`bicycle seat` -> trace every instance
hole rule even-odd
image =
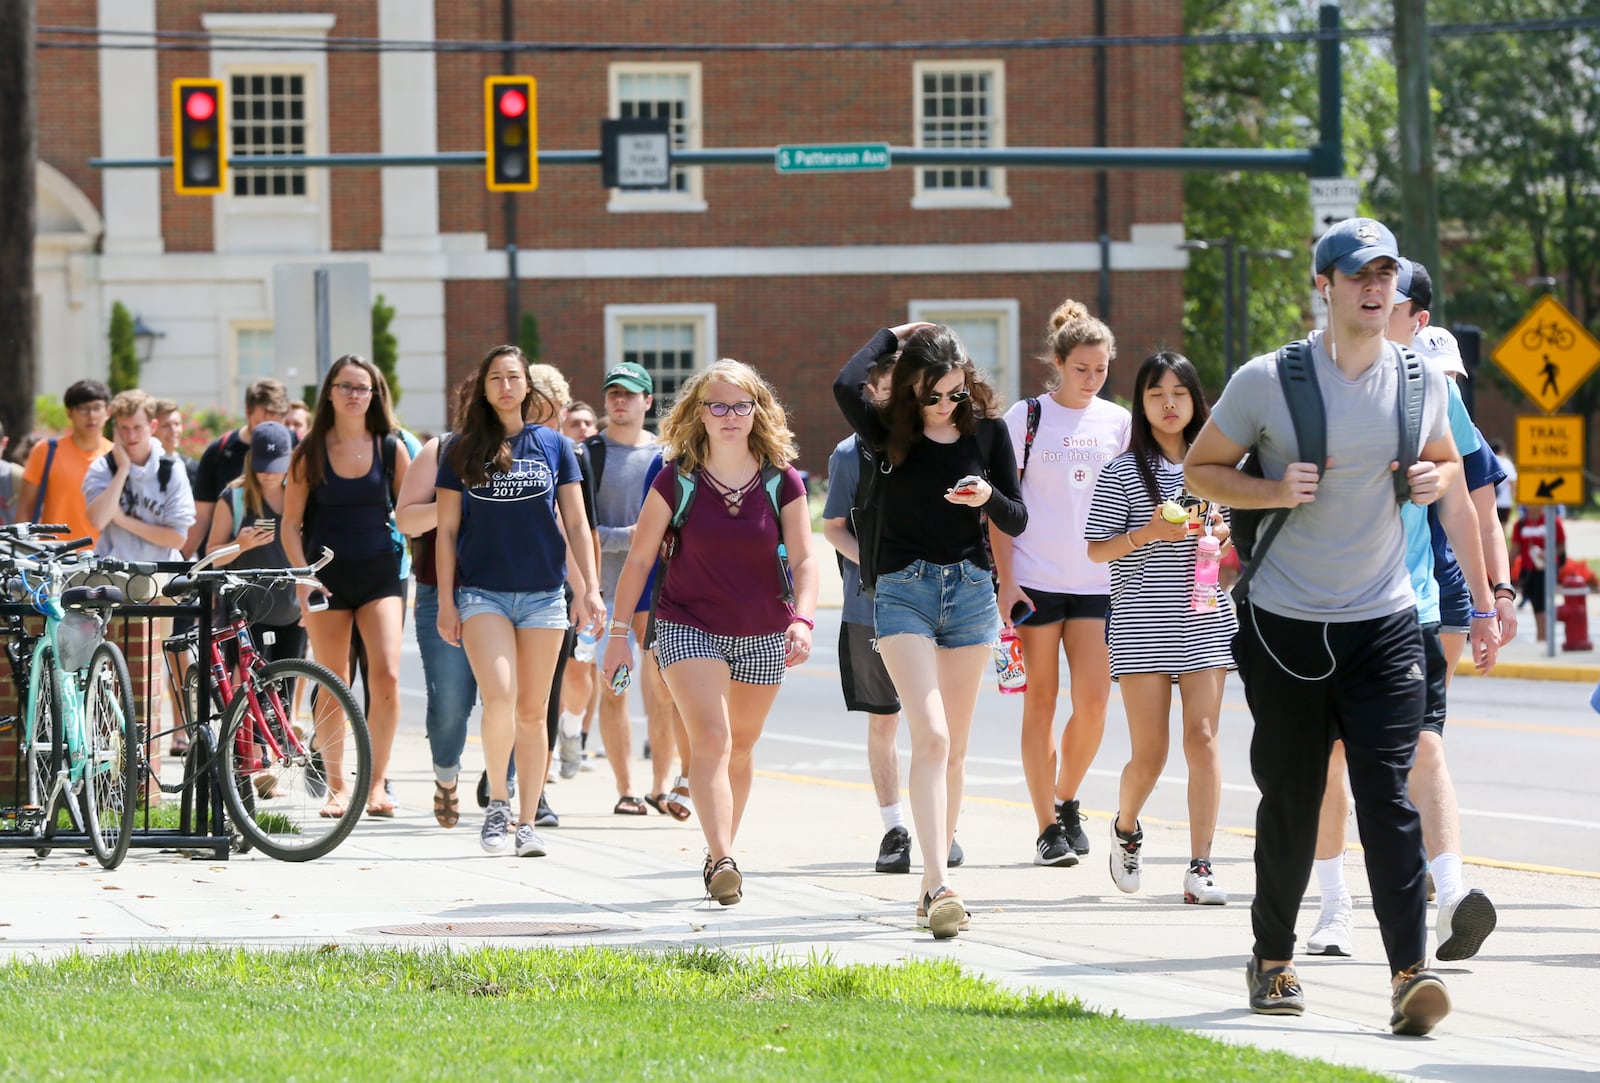
[[[107,609],[124,603],[124,594],[120,588],[113,586],[81,586],[68,588],[61,594],[61,604],[65,609]]]

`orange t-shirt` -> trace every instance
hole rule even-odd
[[[98,541],[99,531],[95,530],[89,520],[82,484],[88,470],[94,461],[112,451],[112,443],[102,437],[95,451],[85,453],[69,436],[58,437],[48,479],[44,480],[45,463],[49,455],[49,440],[40,440],[31,450],[24,472],[24,479],[35,486],[44,485],[44,500],[39,522],[64,524],[69,527],[68,538],[88,536]],[[32,518],[33,507],[16,509],[18,516]]]

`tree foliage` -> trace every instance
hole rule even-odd
[[[397,338],[390,330],[390,325],[396,313],[395,307],[387,304],[384,295],[380,294],[374,300],[371,311],[373,363],[383,375],[389,388],[392,404],[397,406],[401,397],[401,389],[397,374],[398,348]]]
[[[110,358],[108,385],[113,394],[138,388],[140,379],[140,364],[134,332],[134,321],[128,310],[120,301],[113,302],[108,335]]]
[[[542,346],[539,322],[535,313],[524,311],[520,316],[518,335],[518,346],[531,364],[536,364],[540,362]]]

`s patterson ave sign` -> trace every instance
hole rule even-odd
[[[774,158],[776,173],[876,171],[887,170],[891,165],[890,145],[886,143],[861,144],[797,145],[777,146]]]

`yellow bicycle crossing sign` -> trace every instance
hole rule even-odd
[[[1553,296],[1547,295],[1541,298],[1494,349],[1492,357],[1527,396],[1547,413],[1553,413],[1600,365],[1600,342]]]

